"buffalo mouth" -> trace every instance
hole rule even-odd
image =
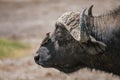
[[[39,60],[39,56],[35,56],[34,59],[35,63],[42,66],[43,67],[47,67],[45,68],[50,67],[51,67],[51,64],[46,61],[41,61]]]
[[[65,67],[67,66],[62,66],[51,63],[43,61],[44,62],[35,61],[36,63],[37,64],[45,68],[53,68],[57,69],[62,72],[67,73],[67,74],[72,73],[80,69],[86,67],[82,65],[69,66]]]

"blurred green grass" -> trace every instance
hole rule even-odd
[[[26,55],[27,51],[30,49],[30,45],[26,43],[24,43],[17,41],[4,39],[0,39],[0,59],[7,58],[15,58],[20,57],[24,55]]]

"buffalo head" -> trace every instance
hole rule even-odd
[[[103,43],[99,41],[97,41],[90,35],[90,31],[88,31],[89,26],[86,25],[86,19],[93,16],[91,10],[93,6],[91,6],[88,11],[88,15],[85,15],[85,10],[87,9],[84,9],[81,13],[77,13],[71,12],[66,13],[58,19],[55,25],[55,29],[53,33],[52,34],[48,33],[47,32],[46,37],[42,42],[40,47],[37,51],[34,57],[35,62],[39,65],[43,66],[44,67],[51,67],[59,69],[59,70],[64,72],[67,73],[73,72],[79,69],[80,68],[86,67],[88,65],[84,62],[86,61],[89,61],[89,59],[88,55],[92,55],[92,56],[103,52],[105,49],[106,45]]]

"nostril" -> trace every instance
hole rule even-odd
[[[37,56],[34,56],[34,60],[37,61],[39,61],[39,57],[40,59],[39,55],[35,55]]]

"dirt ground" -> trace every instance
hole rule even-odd
[[[53,32],[56,19],[64,13],[64,12],[69,11],[81,11],[83,8],[88,7],[92,4],[94,4],[93,13],[95,16],[108,12],[113,9],[120,5],[120,1],[118,0],[25,0],[0,0],[0,37],[8,38],[19,39],[23,41],[28,42],[34,46],[33,50],[31,51],[32,55],[23,58],[17,59],[8,59],[0,60],[0,80],[120,80],[120,77],[116,76],[111,73],[107,73],[99,71],[97,71],[93,69],[92,71],[86,68],[83,69],[71,74],[65,74],[55,69],[51,68],[47,69],[37,65],[34,61],[33,58],[33,56],[39,45],[46,32]]]

